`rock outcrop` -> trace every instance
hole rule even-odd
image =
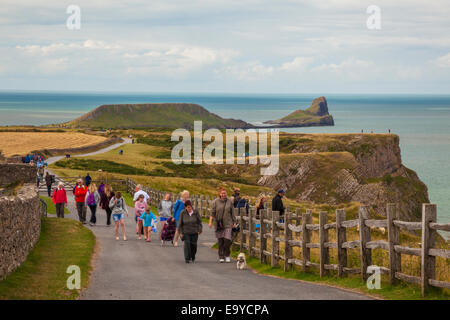
[[[326,98],[324,96],[314,99],[310,107],[305,110],[297,110],[286,116],[280,119],[272,121],[266,121],[265,124],[272,124],[278,127],[297,127],[320,126],[334,126],[334,121],[333,116],[329,114],[328,109]]]

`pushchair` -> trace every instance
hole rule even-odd
[[[167,221],[163,228],[161,232],[161,245],[164,245],[165,240],[166,241],[170,241],[172,244],[175,235],[176,229],[176,222],[174,218],[172,217],[170,217]]]

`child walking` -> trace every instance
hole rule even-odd
[[[140,218],[141,216],[144,212],[147,206],[146,202],[145,201],[145,196],[141,193],[138,197],[137,201],[135,203],[135,211],[136,231],[138,234],[138,239],[141,240],[142,221]]]
[[[154,223],[156,224],[157,223],[157,219],[155,215],[151,212],[151,210],[150,206],[147,206],[144,213],[140,216],[140,220],[142,220],[144,224],[144,235],[146,239],[146,242],[151,242],[151,234]]]

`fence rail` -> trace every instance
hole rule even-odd
[[[349,274],[360,274],[362,281],[366,281],[368,277],[367,268],[372,265],[372,250],[379,249],[387,251],[389,258],[388,267],[379,267],[381,273],[389,275],[390,284],[395,285],[399,280],[420,285],[423,297],[431,286],[450,289],[450,283],[435,279],[436,266],[435,257],[450,259],[450,250],[436,248],[436,236],[438,230],[450,231],[450,224],[436,223],[437,209],[436,204],[422,204],[422,222],[406,222],[398,219],[398,206],[394,204],[387,204],[387,218],[381,220],[369,219],[369,206],[360,206],[358,214],[358,219],[346,220],[346,212],[342,209],[336,210],[335,222],[329,222],[329,213],[324,211],[319,213],[319,224],[313,224],[312,210],[301,213],[299,209],[292,213],[288,207],[281,220],[279,212],[267,208],[259,211],[261,215],[257,216],[255,207],[250,207],[249,211],[234,209],[241,230],[233,240],[233,246],[242,250],[247,250],[250,257],[259,258],[261,264],[270,262],[273,267],[277,266],[281,263],[285,272],[295,265],[301,267],[304,272],[312,268],[318,269],[321,277],[328,275],[331,270],[336,271],[338,277],[344,277]],[[421,260],[421,277],[409,275],[402,272],[401,263],[401,254],[419,256]],[[421,248],[412,248],[400,245],[400,230],[414,231],[421,230],[422,234]],[[208,218],[211,213],[213,200],[207,196],[191,195],[191,201],[194,208],[198,210],[203,218]],[[150,203],[156,207],[163,198],[165,192],[144,186],[141,188],[150,195]],[[348,268],[348,250],[358,248],[360,252],[360,268]],[[387,228],[387,240],[371,240],[371,228]],[[347,241],[347,228],[359,227],[359,240]],[[135,190],[136,183],[130,179],[126,180],[127,191],[132,194]],[[319,263],[311,261],[311,249],[319,249]],[[330,249],[337,251],[337,260],[335,264],[330,263]],[[329,230],[336,230],[336,242],[329,242]],[[312,242],[313,231],[319,234],[319,242]],[[294,256],[293,248],[299,248],[301,252],[300,256]],[[173,199],[180,199],[179,195],[171,193]],[[281,243],[285,247],[282,253],[280,249]],[[268,247],[268,238],[272,246]]]

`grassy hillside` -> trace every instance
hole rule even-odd
[[[251,127],[251,125],[241,120],[227,119],[222,118],[215,114],[208,111],[201,106],[196,104],[176,103],[152,103],[148,104],[133,104],[111,105],[103,105],[84,115],[63,125],[67,127],[92,128],[137,128],[154,127],[185,128],[189,129],[193,128],[194,121],[203,121],[203,128],[244,128]]]

